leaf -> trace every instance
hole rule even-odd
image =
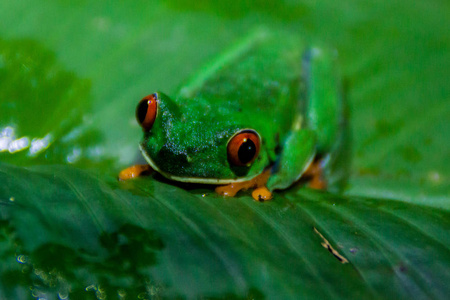
[[[116,3],[25,0],[0,3],[0,245],[0,298],[124,298],[280,298],[445,298],[449,293],[449,169],[449,99],[450,41],[447,34],[449,5],[441,1],[431,4],[401,0],[388,3],[260,1],[246,1],[230,5],[224,1],[121,1]],[[177,186],[154,177],[119,184],[115,178],[120,169],[136,162],[139,156],[137,145],[141,133],[134,119],[135,104],[141,97],[157,90],[171,94],[191,75],[240,37],[262,23],[268,27],[292,31],[314,44],[328,44],[337,48],[349,107],[348,123],[352,134],[351,165],[345,160],[338,162],[350,170],[349,187],[343,195],[312,191],[298,187],[276,194],[273,202],[261,204],[255,202],[245,193],[236,198],[224,199],[201,187]],[[342,265],[340,255],[350,262]]]
[[[406,298],[413,296],[422,298],[444,298],[449,291],[448,282],[450,275],[447,270],[450,259],[450,216],[448,212],[391,201],[341,197],[300,188],[290,192],[277,194],[274,201],[262,204],[252,200],[248,195],[230,199],[214,195],[211,190],[195,190],[190,192],[164,182],[142,179],[126,182],[118,182],[113,178],[106,177],[107,183],[86,172],[69,167],[37,167],[26,169],[1,165],[0,180],[6,183],[0,193],[11,197],[2,201],[2,212],[4,239],[13,241],[16,245],[15,252],[20,265],[10,266],[14,270],[2,271],[2,282],[12,274],[29,280],[34,294],[53,295],[70,292],[80,296],[87,287],[108,296],[121,292],[133,298],[141,292],[156,289],[156,296],[214,297],[249,296],[273,298],[280,294],[290,298],[306,297],[333,298],[363,297]],[[350,263],[344,264],[323,246],[324,239]],[[20,285],[16,282],[3,288],[8,299]]]

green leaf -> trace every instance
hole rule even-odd
[[[450,191],[449,112],[450,42],[448,36],[450,4],[439,1],[431,3],[401,0],[385,3],[350,1],[241,1],[231,5],[225,1],[118,1],[114,3],[97,1],[25,0],[0,3],[0,189],[0,299],[47,298],[75,299],[116,298],[315,298],[445,298],[449,294],[450,268]],[[343,170],[350,169],[349,187],[343,195],[312,191],[298,186],[276,194],[273,202],[256,203],[245,193],[231,199],[219,197],[206,187],[178,186],[154,176],[127,182],[116,182],[117,172],[140,159],[137,147],[141,132],[134,120],[135,105],[141,97],[157,90],[170,94],[189,76],[262,21],[266,27],[291,31],[314,43],[325,43],[336,47],[345,84],[349,113],[352,165],[342,159]]]
[[[86,287],[111,296],[121,292],[132,298],[141,293],[154,289],[157,296],[214,297],[242,297],[273,298],[279,295],[290,298],[304,297],[335,298],[361,297],[408,298],[412,296],[442,298],[448,293],[449,272],[443,262],[450,262],[450,214],[445,211],[396,202],[361,198],[346,198],[300,188],[276,195],[274,201],[262,204],[252,200],[248,195],[229,199],[214,195],[211,190],[198,190],[188,191],[164,182],[144,179],[118,183],[115,178],[105,177],[101,180],[86,172],[69,167],[48,167],[20,168],[2,165],[0,169],[0,180],[6,184],[1,193],[10,197],[2,201],[2,212],[4,241],[15,244],[14,252],[21,265],[11,263],[2,274],[2,283],[13,274],[26,283],[18,287],[34,286],[33,293],[50,295],[60,293],[82,294]],[[12,297],[18,283],[4,286],[6,297]],[[324,246],[324,242],[335,250],[335,256]],[[2,258],[7,259],[11,254],[3,253]]]

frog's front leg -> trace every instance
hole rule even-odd
[[[119,180],[126,180],[141,176],[145,174],[145,173],[149,173],[153,171],[153,169],[147,164],[137,164],[139,165],[134,165],[125,169],[120,172],[118,176]]]
[[[291,132],[284,142],[283,150],[278,160],[273,167],[272,170],[273,175],[268,179],[267,186],[268,190],[272,191],[276,189],[286,189],[299,179],[308,168],[313,161],[316,151],[316,134],[311,130],[298,128],[291,131]]]

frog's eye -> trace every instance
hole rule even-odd
[[[260,137],[255,131],[251,130],[244,130],[239,132],[232,137],[228,143],[227,150],[228,159],[231,164],[238,166],[248,166],[255,160],[259,153],[260,145]]]
[[[149,131],[151,128],[156,118],[157,112],[157,94],[152,94],[143,98],[139,103],[136,109],[136,117],[139,124],[143,129],[145,131]]]

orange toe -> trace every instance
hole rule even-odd
[[[130,167],[129,167],[121,171],[118,176],[119,180],[126,180],[134,178],[142,175],[142,173],[147,172],[152,170],[150,166],[148,165],[135,165]]]

